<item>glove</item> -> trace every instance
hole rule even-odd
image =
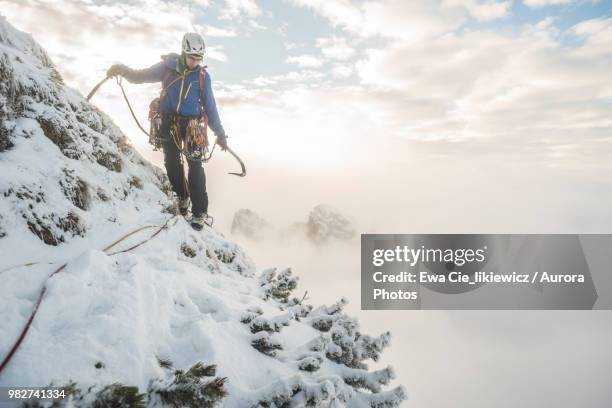
[[[222,151],[226,151],[228,147],[227,144],[227,136],[225,135],[218,136],[220,135],[218,135],[216,139],[216,144],[220,147]]]
[[[126,73],[129,68],[125,65],[121,64],[113,64],[107,71],[107,77],[113,77],[118,76],[116,75],[122,76]]]

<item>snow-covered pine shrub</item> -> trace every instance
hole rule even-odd
[[[178,369],[164,379],[157,379],[151,382],[148,389],[148,397],[149,395],[148,407],[163,407],[167,406],[172,407],[207,408],[216,406],[227,394],[224,386],[226,379],[224,378],[215,377],[216,373],[216,365],[204,365],[200,361],[186,371]]]
[[[78,386],[76,382],[70,381],[69,383],[61,387],[65,392],[64,397],[52,400],[45,400],[41,401],[37,400],[26,401],[21,404],[20,408],[107,408],[111,407],[124,408],[146,408],[145,394],[139,392],[138,387],[132,386],[128,386],[118,383],[111,384],[99,389],[95,387],[89,387],[87,391],[83,392]],[[48,387],[55,387],[52,383]]]
[[[304,371],[313,372],[319,369],[322,362],[322,360],[320,357],[318,358],[310,356],[305,356],[307,357],[304,357],[298,361],[298,367],[299,369]]]
[[[169,359],[158,356],[157,357],[156,356],[157,360],[159,366],[165,369],[171,369],[173,366],[172,362]]]
[[[338,376],[330,376],[308,379],[301,375],[296,375],[271,384],[257,391],[253,398],[256,402],[249,407],[254,408],[317,407],[381,408],[397,408],[406,397],[403,387],[397,387],[391,390],[377,393],[361,392],[354,389]]]
[[[337,321],[339,317],[338,313],[339,314],[348,303],[347,298],[343,298],[331,306],[322,306],[316,309],[316,311],[311,315],[310,324],[316,329],[323,332],[328,332],[332,327],[335,321]]]
[[[274,408],[297,407],[312,407],[329,406],[333,399],[337,397],[344,402],[344,397],[335,394],[337,389],[334,383],[329,380],[323,380],[319,382],[312,382],[304,380],[302,376],[296,375],[286,380],[273,383],[258,392],[259,396],[256,404],[251,408]]]
[[[297,286],[299,277],[292,274],[291,268],[284,268],[277,273],[277,268],[271,268],[262,272],[260,279],[260,284],[263,291],[263,298],[266,299],[272,298],[282,303],[287,303],[290,294]]]
[[[24,402],[20,407],[25,408],[138,408],[172,408],[176,407],[195,408],[212,408],[216,406],[228,395],[224,387],[226,378],[215,377],[216,373],[216,365],[208,365],[198,362],[186,371],[179,369],[172,371],[172,361],[158,357],[158,362],[160,366],[166,369],[166,376],[151,381],[146,393],[141,393],[138,387],[114,383],[103,387],[97,386],[91,386],[84,392],[79,388],[77,383],[72,381],[62,387],[65,391],[65,397],[51,401],[47,400],[41,402],[36,400]],[[56,387],[53,383],[47,387]]]
[[[250,307],[241,315],[240,320],[242,323],[247,324],[251,322],[254,318],[263,314],[263,310],[258,306],[253,306],[251,307]]]
[[[294,314],[290,311],[281,315],[270,318],[266,318],[262,316],[255,317],[250,323],[249,327],[250,327],[252,333],[256,333],[261,331],[272,332],[279,332],[283,326],[289,326],[290,321],[294,319]]]
[[[107,408],[111,407],[132,408],[145,408],[145,394],[139,393],[138,391],[138,387],[132,386],[125,386],[119,383],[115,383],[105,387],[96,394],[96,399],[92,405],[93,408]]]
[[[251,345],[256,349],[262,353],[267,355],[271,357],[275,357],[277,353],[277,350],[282,350],[282,345],[275,339],[273,339],[269,333],[265,331],[262,331],[257,333],[252,336]]]
[[[315,309],[296,299],[286,302],[290,292],[298,286],[289,269],[284,269],[277,276],[276,269],[268,269],[263,272],[260,278],[264,298],[286,313],[273,317],[267,317],[259,310],[247,310],[240,318],[255,334],[252,338],[252,345],[263,353],[283,361],[294,361],[296,366],[306,377],[300,375],[280,380],[259,390],[252,398],[255,402],[254,407],[267,407],[274,408],[295,406],[306,407],[329,407],[333,406],[357,408],[385,408],[398,407],[406,397],[404,388],[399,386],[387,391],[382,391],[382,387],[389,384],[395,375],[391,367],[369,372],[366,360],[378,361],[381,352],[389,344],[390,336],[388,332],[376,337],[360,334],[357,320],[345,314],[343,310],[349,301],[344,298],[329,306],[324,305]],[[299,318],[321,332],[320,336],[311,339],[300,347],[285,350],[273,335]]]
[[[310,319],[311,324],[314,328],[327,333],[332,343],[328,345],[326,354],[328,358],[336,362],[351,368],[356,368],[367,369],[367,365],[362,361],[370,359],[374,361],[378,361],[381,352],[389,344],[390,338],[390,332],[384,333],[377,337],[373,337],[366,335],[362,335],[358,330],[359,326],[357,320],[347,315],[342,310],[348,302],[345,298],[331,306],[322,306],[312,312]]]
[[[42,402],[36,399],[32,399],[24,402],[18,407],[23,408],[62,408],[66,407],[69,401],[76,396],[80,395],[80,389],[78,388],[76,383],[72,381],[60,388],[64,389],[65,393],[63,398],[51,400],[45,400]],[[48,387],[56,387],[52,382]]]

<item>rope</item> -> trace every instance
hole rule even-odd
[[[117,76],[116,81],[119,86],[123,96],[128,106],[129,110],[137,125],[143,133],[149,137],[150,137],[150,135],[142,126],[138,120],[133,110],[122,84],[121,76]]]
[[[46,290],[46,282],[54,275],[62,270],[66,267],[67,263],[65,263],[58,268],[46,279],[32,312],[17,341],[13,346],[5,358],[0,366],[0,374],[2,372],[12,358],[15,353],[25,337],[38,310]]]
[[[140,246],[149,241],[156,236],[163,230],[164,230],[171,220],[174,219],[176,220],[174,226],[178,220],[177,216],[175,215],[169,218],[162,226],[158,228],[158,230],[146,239],[137,244],[134,245],[126,249],[117,251],[106,255],[111,256],[118,254],[128,252]],[[129,236],[133,234],[131,233],[124,236],[124,237],[108,247],[103,251],[105,251],[111,247],[122,241]]]
[[[158,227],[160,226],[154,225],[146,225],[135,230],[121,237],[103,249],[103,252],[105,252],[114,246],[130,236],[145,229]]]
[[[96,85],[88,95],[87,94],[86,100],[89,101],[98,90],[110,77],[107,76],[97,84]]]
[[[57,262],[31,262],[27,263],[18,265],[11,266],[4,269],[0,270],[0,274],[1,274],[9,270],[22,267],[27,267],[43,263],[49,264],[54,264]]]
[[[0,374],[2,373],[12,358],[23,341],[34,319],[45,294],[48,280],[62,270],[68,265],[68,261],[59,267],[50,275],[46,278],[41,291],[36,302],[29,318],[22,330],[17,340],[10,350],[9,352],[0,365]],[[132,250],[140,246],[149,241],[160,233],[173,218],[178,220],[176,215],[172,215],[162,226],[149,225],[141,227],[136,230],[126,234],[103,249],[103,253],[137,232],[141,231],[145,229],[158,227],[158,230],[146,239],[126,249],[107,254],[109,256],[127,252]],[[32,263],[25,264],[21,266],[30,266],[39,262],[34,262]]]

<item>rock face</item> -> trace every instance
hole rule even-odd
[[[313,209],[309,215],[307,225],[307,234],[314,242],[321,243],[331,239],[347,240],[355,237],[357,234],[352,222],[337,210],[330,206],[324,205],[318,205]]]
[[[107,116],[83,99],[81,95],[64,85],[62,78],[46,53],[30,36],[18,32],[4,21],[0,20],[0,154],[2,154],[0,188],[3,199],[0,205],[0,213],[16,215],[0,219],[0,228],[7,232],[4,239],[26,229],[47,245],[55,246],[90,235],[97,219],[111,219],[119,223],[128,222],[134,210],[134,199],[139,198],[139,205],[161,209],[168,205],[168,184],[162,171],[146,162]]]
[[[360,332],[358,322],[343,312],[344,299],[331,306],[314,307],[293,295],[299,280],[290,268],[258,270],[244,250],[210,227],[196,234],[182,217],[173,215],[168,185],[164,173],[144,160],[110,119],[64,83],[46,53],[27,35],[18,31],[0,17],[0,252],[2,256],[0,295],[0,363],[19,339],[32,313],[36,313],[21,345],[0,374],[0,387],[58,385],[67,387],[68,398],[55,402],[54,407],[172,407],[185,406],[237,408],[250,407],[397,407],[406,397],[402,386],[384,390],[394,376],[391,367],[369,370],[367,362],[378,361],[391,335],[368,336]],[[316,213],[317,237],[341,236],[338,218]],[[244,211],[235,227],[254,236],[267,225],[254,214]]]

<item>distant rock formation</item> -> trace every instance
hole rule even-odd
[[[348,218],[340,213],[339,210],[327,205],[317,205],[309,214],[307,225],[307,235],[313,242],[320,243],[331,239],[348,240],[356,236],[357,233],[352,221]]]
[[[267,221],[250,209],[240,209],[234,216],[231,228],[232,234],[241,234],[249,238],[258,240],[266,238],[274,238],[285,241],[299,239],[306,239],[314,243],[319,244],[333,240],[349,240],[358,235],[353,222],[338,210],[328,205],[318,205],[310,212],[306,222],[296,222],[283,229],[275,228]]]
[[[272,227],[266,220],[250,209],[240,209],[235,214],[232,222],[231,229],[231,234],[241,234],[252,239],[261,239],[268,235],[272,231]]]

